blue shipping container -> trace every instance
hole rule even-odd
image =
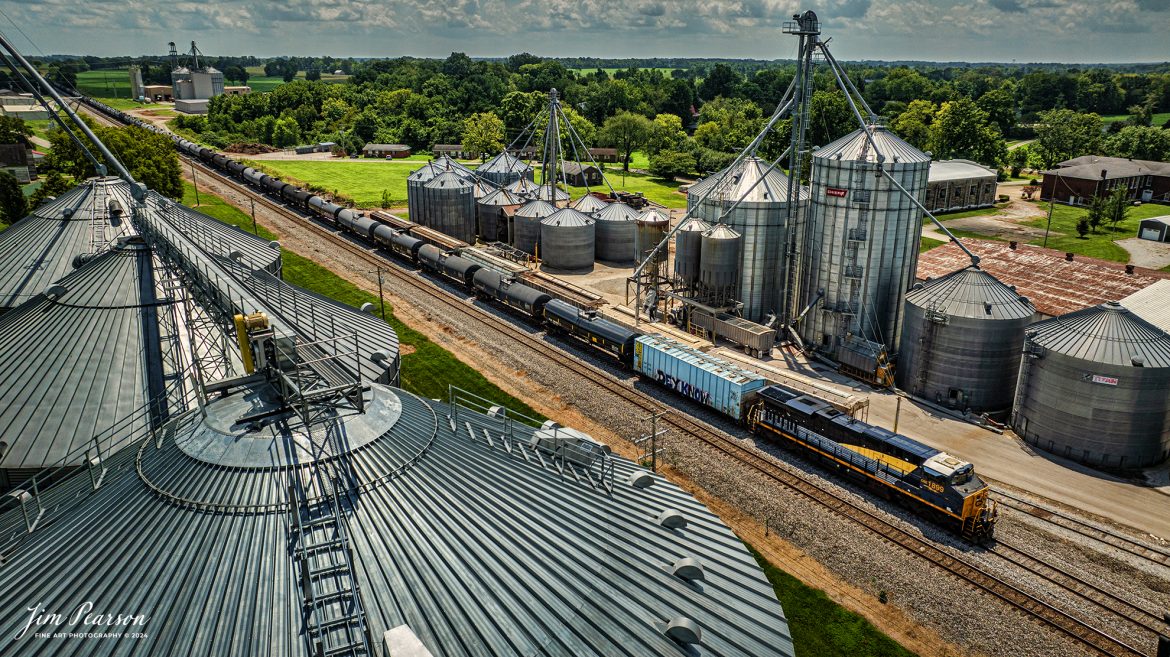
[[[635,344],[634,367],[638,372],[683,395],[737,420],[746,412],[744,405],[755,393],[766,385],[766,380],[761,376],[663,336],[643,335],[637,338]]]

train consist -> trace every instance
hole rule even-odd
[[[173,134],[172,138],[181,152],[365,241],[370,242],[489,301],[501,304],[552,333],[571,337],[616,360],[619,364],[689,399],[750,427],[757,435],[825,461],[928,518],[974,541],[991,538],[996,520],[996,507],[987,498],[988,487],[975,473],[972,465],[899,435],[848,417],[826,400],[767,383],[762,376],[663,336],[643,333],[543,292],[504,272],[496,271],[459,254],[468,244],[396,216],[375,212],[370,215],[342,206]],[[158,128],[88,98],[85,103],[118,120],[161,133]]]

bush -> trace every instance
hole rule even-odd
[[[1090,231],[1090,223],[1087,217],[1083,217],[1078,220],[1076,226],[1076,230],[1078,234],[1081,238],[1085,238]]]
[[[695,170],[696,162],[695,158],[690,154],[676,151],[662,151],[649,159],[649,170],[651,174],[668,180],[674,180],[677,176],[686,174]]]

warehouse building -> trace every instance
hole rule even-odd
[[[1012,242],[963,238],[963,244],[980,257],[979,268],[1007,285],[1012,286],[1033,304],[1041,319],[1062,315],[1126,297],[1170,277],[1169,273]],[[952,243],[931,249],[918,257],[916,277],[919,282],[942,277],[970,265],[970,258]]]
[[[1043,172],[1043,180],[1041,188],[1041,200],[1049,200],[1072,205],[1083,205],[1096,195],[1111,193],[1117,186],[1126,189],[1128,198],[1136,201],[1170,203],[1170,163],[1088,155],[1061,162],[1054,169]]]
[[[570,186],[582,187],[599,185],[602,181],[602,173],[600,169],[593,165],[567,161],[562,164],[561,168],[564,175],[565,179]]]
[[[992,207],[996,199],[997,171],[968,160],[957,159],[931,162],[924,205],[933,213],[941,213]]]

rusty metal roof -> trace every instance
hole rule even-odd
[[[1125,264],[1078,256],[1069,261],[1063,252],[1029,245],[1020,245],[1013,250],[1008,242],[964,238],[964,244],[981,258],[980,268],[1005,284],[1015,286],[1018,292],[1030,300],[1038,312],[1047,316],[1056,316],[1124,298],[1163,279],[1170,278],[1170,274],[1137,267],[1132,274],[1127,274]],[[947,243],[919,255],[916,276],[918,280],[941,277],[969,265],[971,260],[955,245]]]

